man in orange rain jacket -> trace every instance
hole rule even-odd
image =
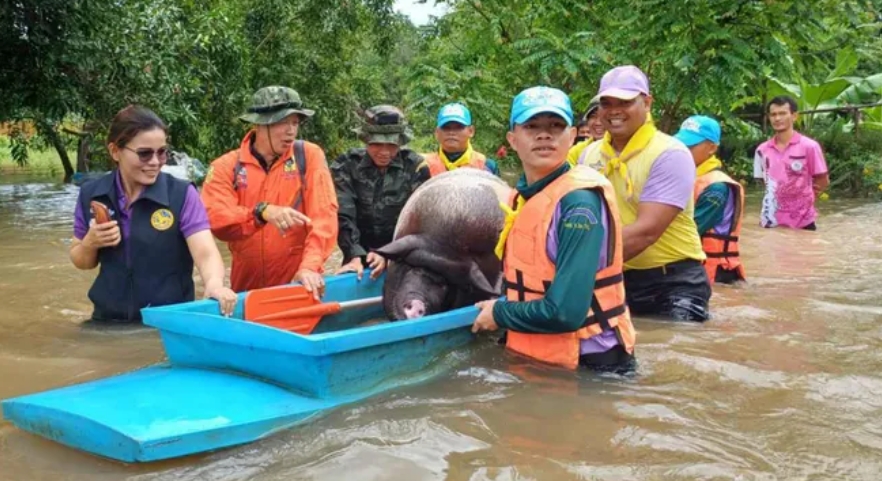
[[[299,281],[318,298],[324,292],[323,266],[333,251],[338,231],[337,216],[338,206],[330,173],[323,151],[318,145],[303,141],[295,141],[300,123],[315,113],[303,107],[299,94],[288,87],[272,86],[260,89],[254,94],[252,104],[240,119],[255,126],[244,138],[239,148],[223,155],[212,163],[203,185],[202,198],[207,210],[212,231],[218,239],[228,242],[232,257],[231,287],[237,292]]]

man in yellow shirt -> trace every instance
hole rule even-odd
[[[624,274],[628,305],[635,315],[659,315],[677,320],[704,321],[709,318],[708,304],[711,294],[708,278],[702,264],[705,256],[693,217],[694,208],[693,191],[696,176],[694,163],[689,150],[678,140],[657,130],[648,119],[653,98],[650,94],[648,79],[639,68],[629,65],[614,68],[602,77],[599,92],[601,121],[606,131],[604,139],[589,146],[584,156],[586,165],[603,165],[603,170],[615,189],[623,226]]]

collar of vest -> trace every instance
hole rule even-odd
[[[565,173],[569,171],[571,167],[569,163],[564,161],[562,165],[543,178],[527,186],[525,173],[519,180],[516,188],[519,194],[526,199],[528,199],[537,194]]]
[[[168,179],[169,174],[161,171],[154,184],[147,186],[135,202],[146,199],[166,207],[170,207],[170,201]],[[98,180],[94,191],[93,198],[102,196],[106,196],[114,200],[114,204],[118,200],[117,189],[117,185],[121,180],[118,168],[114,169],[110,174],[105,176]],[[122,189],[121,184],[118,188]]]

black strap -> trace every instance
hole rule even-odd
[[[593,314],[587,317],[583,327],[587,327],[596,324],[600,324],[602,330],[607,331],[611,330],[612,328],[609,323],[609,320],[625,313],[627,309],[625,305],[621,304],[608,310],[603,310],[597,300],[596,296],[593,295],[591,305],[592,313]]]
[[[740,254],[737,250],[733,252],[728,252],[710,253],[706,253],[706,258],[735,258],[740,256]]]
[[[305,144],[303,140],[296,140],[294,146],[294,155],[301,182],[299,191],[292,207],[296,210],[303,212],[300,205],[303,204],[304,193],[306,189],[306,183],[305,179],[306,171],[306,163]]]
[[[740,241],[738,236],[734,236],[709,232],[701,235],[702,238],[706,238],[717,239],[717,240],[734,242]]]
[[[608,287],[614,285],[618,283],[624,282],[624,277],[623,273],[619,273],[619,274],[599,279],[595,280],[594,289],[598,289]]]

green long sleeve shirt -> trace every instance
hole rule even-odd
[[[499,327],[526,333],[555,333],[575,331],[582,326],[587,316],[593,295],[595,279],[601,252],[605,245],[606,231],[601,220],[603,213],[601,196],[595,192],[587,190],[578,190],[565,195],[559,202],[560,215],[555,232],[548,234],[556,236],[558,244],[556,258],[552,260],[556,267],[556,273],[543,298],[525,302],[517,302],[501,300],[495,304],[493,311],[494,319]],[[535,183],[528,185],[523,175],[516,187],[521,196],[528,200],[571,168],[567,162],[562,167]]]
[[[723,222],[726,205],[730,194],[728,186],[724,183],[718,182],[709,185],[698,198],[695,204],[694,215],[694,219],[700,235]]]

